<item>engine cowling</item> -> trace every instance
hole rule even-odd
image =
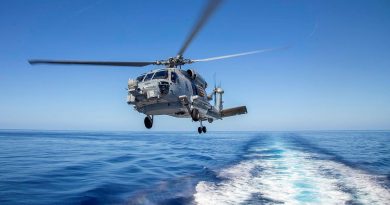
[[[200,85],[204,88],[208,87],[207,86],[207,83],[196,71],[192,69],[189,69],[186,71],[188,76],[193,80],[197,83],[196,84]]]
[[[196,79],[197,75],[198,74],[194,71],[196,70],[190,69],[189,70],[188,68],[187,73],[191,79],[194,79],[192,80]]]

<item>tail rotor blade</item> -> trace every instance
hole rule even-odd
[[[213,78],[214,87],[213,91],[214,101],[214,105],[216,105],[216,91],[217,87],[216,82],[216,74],[214,71]]]
[[[213,75],[213,80],[214,88],[216,88],[216,72],[214,72]]]

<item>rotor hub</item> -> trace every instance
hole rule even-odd
[[[175,56],[177,57],[171,57],[166,60],[161,60],[156,62],[156,65],[164,65],[170,67],[175,67],[183,65],[192,63],[193,61],[189,59],[184,59],[183,56],[179,55]]]

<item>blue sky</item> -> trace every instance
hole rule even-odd
[[[390,129],[390,2],[386,0],[364,1],[288,1],[284,0],[266,1],[247,1],[229,0],[223,4],[190,46],[184,56],[196,59],[266,48],[292,45],[289,49],[205,63],[194,64],[188,67],[196,68],[211,84],[213,73],[217,73],[217,77],[225,91],[225,107],[248,105],[248,115],[229,118],[207,125],[210,130],[297,130]],[[33,1],[1,0],[0,8],[0,129],[114,130],[145,130],[143,123],[144,116],[126,104],[126,80],[153,68],[84,67],[80,66],[30,66],[26,61],[31,58],[149,61],[167,58],[176,54],[206,1],[168,1],[150,0],[116,1],[70,0],[64,1],[39,0]],[[153,130],[194,130],[199,125],[190,121],[166,116],[157,116]]]

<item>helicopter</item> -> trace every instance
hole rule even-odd
[[[195,122],[199,122],[198,133],[206,133],[207,129],[203,122],[211,123],[215,120],[219,120],[224,118],[248,113],[246,106],[242,106],[225,109],[223,107],[223,98],[224,90],[219,86],[214,85],[212,92],[207,94],[206,90],[208,86],[206,81],[196,70],[192,69],[183,70],[182,66],[199,62],[204,62],[247,55],[274,50],[274,48],[208,58],[195,60],[184,58],[183,55],[194,38],[204,26],[210,17],[221,3],[223,0],[209,0],[199,18],[176,56],[166,60],[134,62],[132,61],[91,61],[69,60],[41,60],[33,59],[28,61],[31,65],[42,64],[77,65],[110,66],[141,67],[152,65],[161,66],[165,68],[158,68],[140,75],[137,78],[128,80],[127,91],[127,104],[132,105],[135,110],[146,115],[144,119],[144,124],[147,129],[153,128],[154,116],[161,115],[167,115],[179,118],[190,118]],[[209,101],[214,101],[213,105]]]

